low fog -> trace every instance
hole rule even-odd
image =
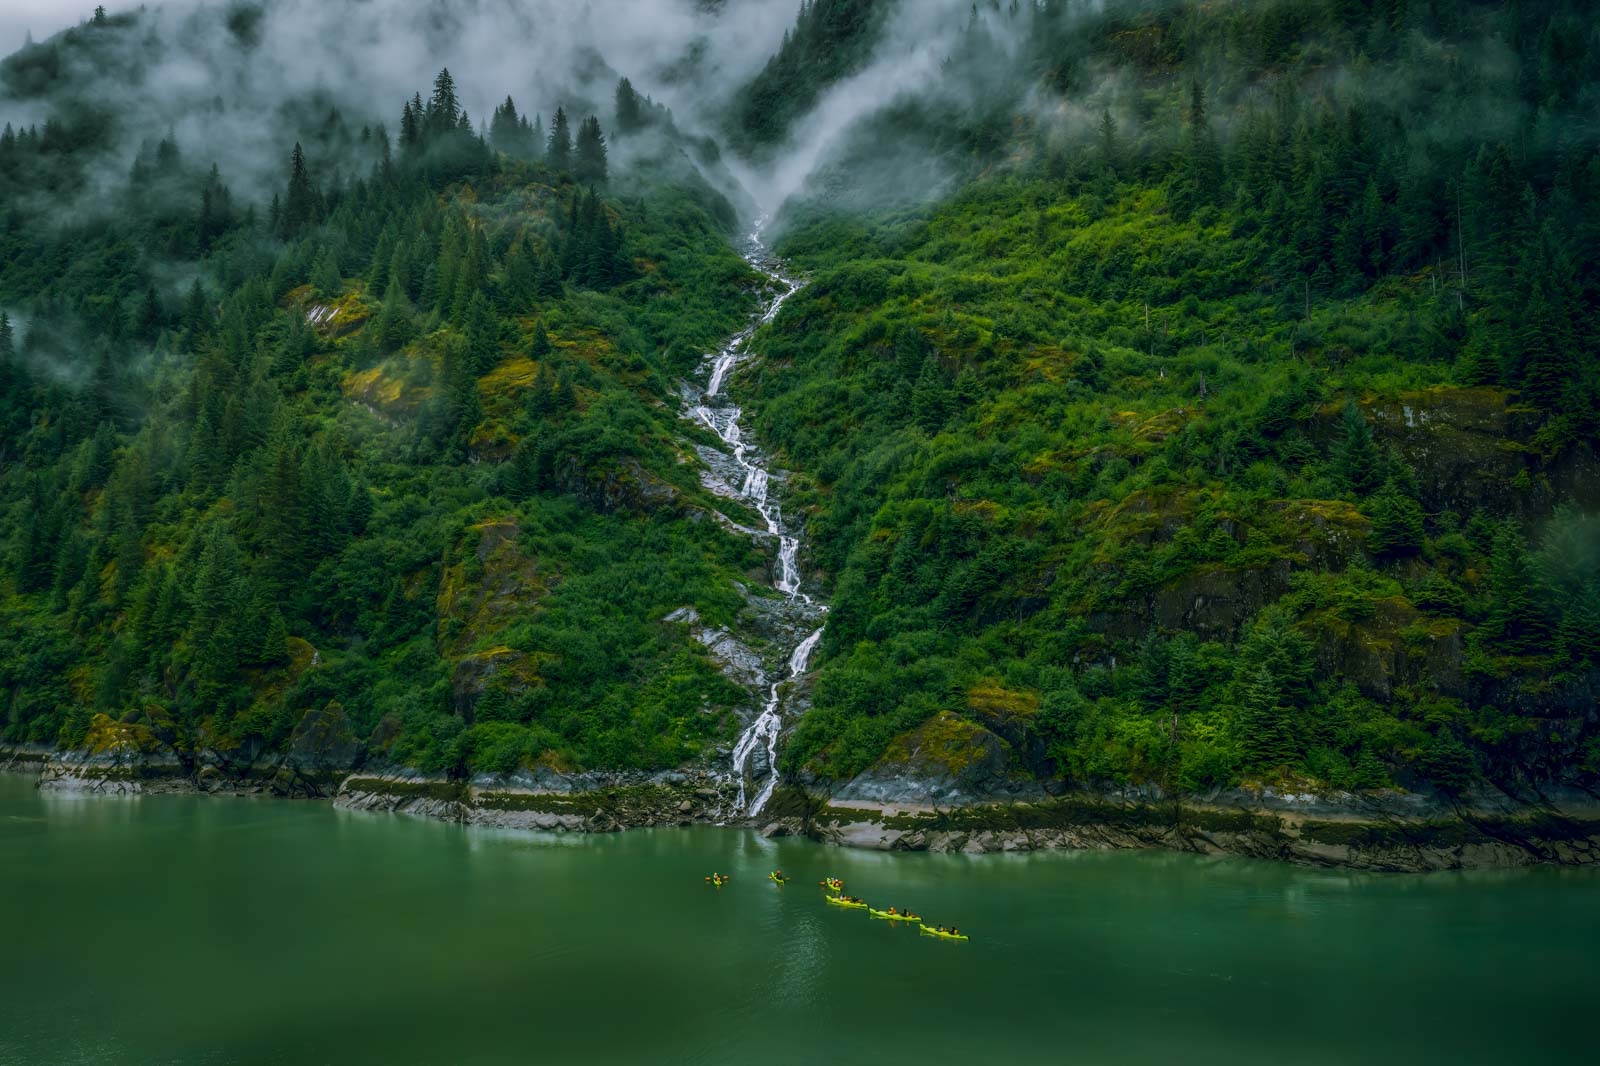
[[[557,104],[609,120],[612,92],[619,76],[671,109],[679,130],[720,139],[730,101],[777,50],[800,9],[797,0],[318,0],[173,0],[141,7],[108,6],[109,26],[74,30],[114,42],[109,62],[103,53],[41,81],[7,77],[0,100],[0,122],[38,123],[63,105],[62,93],[117,109],[123,121],[122,139],[99,184],[119,184],[139,147],[171,134],[191,162],[217,162],[236,193],[259,202],[281,183],[288,146],[335,105],[351,127],[383,122],[393,134],[403,100],[428,88],[439,67],[452,69],[463,104],[478,123],[509,94],[522,111],[547,117]],[[763,153],[760,164],[723,157],[743,187],[723,190],[748,210],[771,215],[839,152],[852,126],[909,93],[923,99],[972,92],[972,86],[951,84],[942,68],[975,17],[970,0],[918,0],[893,4],[869,64],[826,91],[782,145]],[[1024,23],[985,3],[975,14],[1005,48]],[[86,24],[93,9],[67,11],[62,0],[31,4],[43,25]],[[930,192],[942,176],[935,160],[925,160],[911,184]],[[862,175],[861,188],[899,183],[898,174]],[[885,152],[882,167],[905,168],[905,153]]]
[[[452,70],[462,102],[477,123],[510,94],[522,111],[547,117],[557,105],[608,116],[616,80],[627,75],[639,90],[672,108],[681,128],[709,130],[726,97],[760,68],[796,15],[797,0],[437,0],[235,0],[173,0],[136,9],[108,5],[109,25],[75,32],[98,34],[96,58],[34,82],[8,75],[0,101],[0,121],[21,125],[41,121],[63,104],[63,93],[116,110],[123,121],[122,143],[108,179],[125,172],[140,144],[172,133],[187,158],[217,162],[240,191],[258,197],[280,180],[296,120],[323,115],[335,105],[352,126],[383,121],[393,133],[403,101],[428,88],[441,66]],[[284,116],[287,104],[304,105],[294,119]]]

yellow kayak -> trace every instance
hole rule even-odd
[[[944,932],[921,924],[920,929],[921,933],[932,936],[947,939],[965,941],[970,939],[967,935]]]
[[[775,883],[781,885],[786,883],[787,878],[780,878],[775,874],[769,873],[769,879]]]
[[[826,896],[825,901],[830,904],[846,908],[863,909],[870,909],[865,902],[857,903],[846,901],[834,896]]]
[[[900,921],[920,921],[920,916],[911,915],[899,913],[891,913],[875,909],[869,908],[869,916],[873,918]]]

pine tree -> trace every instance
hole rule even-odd
[[[530,435],[519,442],[514,453],[506,478],[507,495],[515,501],[522,501],[531,497],[541,488],[540,463],[540,441]]]
[[[1335,475],[1353,492],[1360,495],[1370,492],[1377,484],[1380,456],[1372,438],[1371,429],[1357,404],[1352,401],[1346,404],[1342,418],[1342,435],[1332,458],[1332,468]]]
[[[385,293],[382,310],[369,328],[373,342],[381,352],[392,351],[402,346],[410,340],[412,333],[411,305],[398,276],[392,275]]]
[[[936,357],[930,353],[924,359],[921,371],[911,393],[911,411],[913,419],[927,433],[932,434],[941,429],[945,421],[947,413],[945,372]]]
[[[289,184],[283,204],[280,228],[280,235],[287,239],[298,236],[301,231],[318,220],[320,211],[320,202],[315,189],[310,180],[304,153],[298,141],[292,151]]]
[[[1236,688],[1235,706],[1237,707],[1235,729],[1241,747],[1250,763],[1259,768],[1269,770],[1281,768],[1290,763],[1295,752],[1288,711],[1281,702],[1279,688],[1267,666],[1261,665],[1243,674]]]
[[[553,349],[550,338],[542,323],[536,322],[533,328],[529,354],[530,358],[541,363],[547,359]]]
[[[1159,711],[1166,707],[1169,694],[1169,679],[1171,662],[1169,644],[1158,631],[1152,628],[1140,646],[1137,660],[1136,691],[1141,702],[1148,711]]]
[[[514,156],[519,154],[522,126],[512,98],[508,96],[502,105],[495,109],[490,128],[490,142],[496,150]]]
[[[273,608],[267,620],[262,641],[256,658],[262,665],[275,666],[289,662],[288,636],[286,622],[281,612]]]
[[[1417,501],[1399,490],[1394,480],[1390,480],[1373,499],[1368,510],[1371,526],[1367,541],[1368,550],[1378,556],[1398,556],[1414,554],[1422,548],[1424,537],[1423,513]]]
[[[554,256],[547,252],[540,256],[537,264],[534,283],[535,296],[546,300],[559,298],[563,291],[561,269]]]
[[[636,132],[645,125],[645,116],[640,96],[634,89],[629,79],[623,76],[618,83],[615,93],[616,131],[619,136]]]
[[[321,296],[328,298],[336,298],[341,294],[343,285],[340,272],[338,252],[336,246],[329,244],[318,258],[312,272],[311,283]]]
[[[1489,609],[1481,630],[1495,652],[1507,655],[1535,653],[1549,648],[1550,620],[1537,595],[1538,585],[1537,576],[1530,562],[1522,533],[1509,521],[1496,534],[1491,555],[1488,585]]]
[[[1108,173],[1115,177],[1119,168],[1119,149],[1116,123],[1108,109],[1103,109],[1098,131],[1098,138],[1101,164]]]
[[[558,172],[569,170],[572,165],[572,140],[567,117],[563,108],[558,107],[552,119],[546,153],[546,161],[551,168]]]
[[[454,80],[448,69],[444,67],[435,78],[432,95],[428,103],[426,112],[428,127],[434,135],[442,135],[458,128],[462,114],[456,93]]]
[[[604,136],[598,118],[591,115],[580,124],[576,145],[575,177],[582,183],[592,185],[603,185],[607,178],[607,150]]]
[[[199,700],[204,705],[215,705],[236,676],[242,651],[236,639],[245,603],[241,566],[241,554],[232,536],[219,524],[213,523],[205,533],[191,593],[192,612],[188,638]]]
[[[477,290],[472,296],[465,314],[466,358],[475,376],[481,376],[488,373],[501,358],[498,340],[498,324],[483,293]]]

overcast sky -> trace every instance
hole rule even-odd
[[[36,39],[43,39],[69,26],[86,19],[93,10],[97,0],[0,0],[0,56],[8,55],[21,47],[27,32],[31,30]],[[114,3],[106,3],[108,10],[114,10],[121,6]]]

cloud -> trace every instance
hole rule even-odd
[[[681,125],[709,127],[709,115],[765,62],[793,18],[797,0],[233,0],[171,0],[113,20],[65,70],[10,97],[0,96],[0,121],[33,122],[69,94],[118,112],[122,134],[112,173],[124,172],[141,142],[173,132],[187,158],[219,162],[230,182],[245,178],[245,194],[258,196],[268,180],[278,182],[295,126],[337,104],[348,123],[385,122],[393,132],[401,104],[446,65],[453,71],[462,103],[478,122],[509,94],[522,110],[548,115],[558,103],[607,116],[616,79],[626,74],[639,90],[672,107]],[[286,115],[284,104],[318,100],[319,111]],[[63,20],[58,0],[51,1],[55,26]]]

